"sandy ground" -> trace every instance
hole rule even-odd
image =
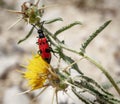
[[[63,0],[45,0],[46,5],[58,4],[58,6],[51,7],[46,9],[43,18],[43,20],[51,19],[57,17],[62,17],[64,21],[62,22],[58,22],[48,25],[47,28],[52,32],[54,32],[61,27],[75,21],[81,21],[83,25],[81,26],[76,26],[62,33],[59,37],[62,41],[64,39],[67,46],[72,49],[79,50],[81,43],[92,33],[101,25],[108,20],[112,20],[109,26],[103,31],[100,34],[89,46],[87,49],[87,54],[95,59],[102,64],[113,77],[115,80],[119,80],[120,76],[120,21],[120,4],[119,0],[77,0],[61,1]],[[18,40],[25,36],[29,31],[31,27],[21,22],[19,23],[11,29],[7,31],[7,28],[17,20],[18,16],[14,14],[6,12],[5,8],[6,9],[11,9],[20,10],[20,6],[25,0],[18,1],[16,0],[1,0],[0,3],[0,104],[33,104],[29,102],[37,92],[33,94],[15,95],[17,93],[21,92],[26,89],[25,85],[21,76],[16,70],[21,68],[20,64],[26,64],[26,58],[31,57],[31,53],[37,51],[36,39],[33,34],[28,40],[24,42],[19,45],[17,44]],[[96,68],[92,64],[85,60],[79,62],[79,66],[82,71],[88,76],[94,79],[98,82],[102,84],[108,82],[107,78],[103,74],[103,73]],[[45,95],[40,96],[38,100],[34,104],[48,104],[49,100],[41,100],[44,99],[48,99],[49,96],[53,96],[49,93],[45,92],[46,97]],[[65,96],[64,98],[60,97],[61,104],[67,104],[67,99],[69,104],[83,104],[79,102],[74,103]],[[117,96],[118,96],[115,90],[112,88],[108,90]],[[75,55],[74,56],[70,53],[69,53],[75,60],[79,59],[79,57]],[[55,64],[54,57],[52,60],[52,64]],[[36,34],[36,31],[33,32]],[[60,96],[63,94],[62,92]]]

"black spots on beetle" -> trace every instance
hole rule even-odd
[[[52,59],[48,58],[44,58],[44,60],[48,63],[50,63],[50,60]]]
[[[43,42],[42,42],[43,45],[47,43]]]
[[[46,48],[45,51],[46,53],[50,53],[50,49],[48,48]]]
[[[36,42],[37,45],[44,45],[46,43],[42,42]]]
[[[48,48],[47,47],[44,51],[44,52],[48,53],[50,53],[50,49]],[[42,50],[39,50],[38,53],[40,54],[44,53],[43,52]]]
[[[48,42],[38,42],[40,43],[36,42],[37,45],[44,45]]]

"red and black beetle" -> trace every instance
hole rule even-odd
[[[42,58],[48,63],[50,63],[51,59],[51,55],[50,50],[51,52],[51,47],[50,47],[46,37],[45,36],[41,28],[40,30],[39,28],[38,33],[39,35],[37,44],[38,44],[39,47],[39,51]]]

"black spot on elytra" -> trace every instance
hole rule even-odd
[[[50,49],[48,48],[46,48],[45,51],[46,53],[50,53]]]
[[[43,59],[48,63],[50,63],[50,60],[52,59],[46,58]]]

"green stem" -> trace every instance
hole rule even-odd
[[[61,45],[61,47],[67,50],[82,56],[86,59],[92,63],[101,70],[111,83],[118,93],[120,96],[120,90],[113,78],[111,76],[102,65],[97,62],[93,59],[86,55],[81,52],[76,52],[78,51],[73,50]]]
[[[78,54],[80,54],[80,53],[76,51],[66,47],[65,45],[61,44],[58,45],[62,46],[60,47],[71,52]]]
[[[93,59],[86,55],[84,55],[84,59],[85,58],[96,66],[102,71],[112,84],[120,96],[120,90],[113,78],[111,76],[102,65],[98,63]]]

